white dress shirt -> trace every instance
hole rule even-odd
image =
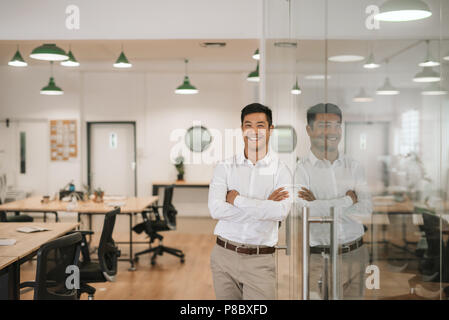
[[[229,240],[244,244],[274,246],[278,241],[278,224],[288,215],[293,197],[291,175],[286,165],[277,158],[270,150],[264,158],[259,160],[255,165],[242,154],[223,161],[216,166],[212,180],[210,184],[208,204],[212,218],[219,220],[215,228],[214,234]],[[267,200],[273,191],[284,186],[289,193],[289,198],[279,201]],[[233,206],[226,201],[226,195],[229,190],[237,190],[240,195],[235,198]]]
[[[295,194],[300,207],[306,206],[310,207],[310,216],[330,216],[330,207],[334,207],[337,218],[337,229],[339,244],[345,243],[356,240],[364,234],[363,225],[354,218],[358,215],[370,215],[372,212],[372,207],[371,196],[364,175],[363,167],[356,161],[347,156],[343,155],[339,156],[332,164],[327,160],[320,160],[316,158],[311,151],[308,156],[298,161],[295,176]],[[329,245],[330,229],[329,224],[313,223],[310,226],[310,246],[325,245]],[[314,195],[316,200],[309,202],[298,197],[298,192],[303,187],[309,189]],[[351,197],[345,195],[348,190],[355,190],[357,197],[357,203],[353,204]]]

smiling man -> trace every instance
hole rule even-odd
[[[278,159],[269,149],[269,140],[273,128],[271,109],[256,102],[243,108],[241,115],[241,124],[245,147],[242,153],[219,163],[216,167],[210,184],[208,205],[212,217],[218,220],[214,233],[217,237],[217,242],[212,252],[210,260],[216,298],[229,300],[246,299],[275,299],[276,276],[275,271],[275,246],[278,241],[278,225],[287,215],[290,209],[290,199],[291,176],[287,166]]]
[[[338,289],[339,299],[353,299],[362,298],[364,291],[364,283],[363,278],[368,258],[368,252],[363,243],[364,228],[355,216],[370,215],[372,211],[371,199],[364,176],[363,168],[358,162],[339,152],[338,148],[342,135],[342,114],[340,108],[333,104],[318,104],[308,109],[307,114],[307,133],[310,139],[311,147],[309,154],[298,162],[295,174],[295,184],[298,189],[297,200],[301,206],[310,206],[310,216],[329,216],[331,206],[335,209],[339,247],[337,268],[339,272],[338,277]],[[330,278],[324,275],[325,270],[323,256],[329,253],[330,237],[329,224],[310,224],[310,291],[325,297],[325,289],[329,287],[323,281]]]

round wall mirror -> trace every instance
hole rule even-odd
[[[193,126],[187,130],[185,137],[185,142],[187,146],[191,151],[196,152],[203,152],[208,148],[212,141],[212,137],[208,129],[202,126]]]
[[[274,127],[272,135],[270,141],[273,150],[279,153],[288,153],[293,152],[297,144],[297,135],[295,130],[292,126],[288,125],[282,125]]]

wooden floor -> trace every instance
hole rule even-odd
[[[150,266],[150,255],[142,255],[137,265],[137,271],[128,271],[129,262],[119,262],[119,268],[116,283],[101,283],[92,285],[97,289],[94,299],[134,299],[143,300],[150,299],[154,300],[163,299],[183,299],[202,300],[215,299],[209,260],[211,251],[215,242],[213,232],[216,222],[208,218],[178,218],[178,230],[164,233],[164,245],[177,248],[183,250],[186,256],[185,264],[181,264],[179,258],[165,254],[157,258],[156,266]],[[410,256],[394,248],[380,244],[375,246],[375,260],[372,262],[380,268],[380,290],[366,290],[365,299],[391,299],[398,298],[405,299],[417,297],[409,296],[410,290],[408,280],[418,273],[416,260],[405,261],[383,260],[387,255],[402,258]],[[292,256],[286,256],[283,250],[278,252],[278,299],[288,299],[296,289],[291,275],[296,270],[292,265]],[[443,286],[438,283],[427,283],[425,287],[418,286],[416,291],[420,297],[440,299]],[[22,265],[21,270],[21,281],[34,280],[36,264],[33,260]],[[389,230],[386,234],[387,239],[394,242],[401,243],[400,225],[390,225]],[[114,236],[115,241],[128,240],[128,233],[121,231]],[[415,229],[410,229],[409,240],[415,240],[419,238]],[[134,245],[134,252],[146,249],[149,245]],[[121,245],[120,249],[125,257],[128,253],[128,245]],[[27,292],[21,295],[21,299],[32,299],[32,292]],[[380,240],[382,233],[377,230],[375,240]],[[365,237],[367,241],[371,239],[369,230]],[[97,243],[99,238],[93,238],[93,244]],[[137,240],[144,240],[144,236],[139,236]],[[280,243],[284,240],[280,233]]]

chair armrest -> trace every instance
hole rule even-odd
[[[84,236],[85,235],[90,235],[94,234],[94,231],[86,230],[72,230],[74,231],[70,231],[66,234],[71,234],[79,232],[80,233]]]
[[[21,289],[30,287],[35,288],[37,287],[37,283],[34,281],[25,281],[27,282],[20,283],[20,284],[19,288]]]

